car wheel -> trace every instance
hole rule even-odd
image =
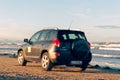
[[[24,66],[26,66],[27,62],[24,57],[23,55],[23,51],[19,51],[18,54],[18,61],[19,65]]]
[[[52,68],[52,62],[51,62],[47,52],[42,55],[41,64],[43,69],[47,71],[50,71]]]
[[[81,66],[82,70],[81,68],[81,71],[85,71],[87,67],[92,59],[92,53],[89,53],[87,57],[84,59],[82,63],[83,63]]]

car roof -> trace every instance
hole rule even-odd
[[[42,29],[42,31],[46,31],[50,30],[55,31],[69,31],[78,32],[85,33],[83,31],[77,30],[64,29]]]

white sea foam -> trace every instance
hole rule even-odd
[[[1,44],[0,42],[0,54],[10,54],[17,53],[17,49],[19,48],[20,44],[21,43],[11,43],[7,42],[6,44],[6,42],[2,42]]]
[[[120,51],[120,44],[116,44],[118,43],[115,44],[111,43],[112,44],[105,43],[107,44],[103,43],[105,44],[99,44],[95,43],[97,44],[92,44],[91,49],[95,49],[106,50],[111,50]]]
[[[94,54],[96,53],[92,54],[93,56],[104,57],[116,58],[120,58],[120,55],[116,55],[112,54],[114,55],[110,54],[112,55],[108,54]]]
[[[115,50],[120,51],[120,48],[115,47],[117,48],[109,47],[99,47],[100,50]]]

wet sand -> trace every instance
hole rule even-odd
[[[0,80],[120,80],[120,70],[111,69],[95,68],[86,68],[88,69],[84,72],[80,72],[80,68],[70,67],[55,67],[51,70],[53,71],[43,71],[40,65],[40,63],[28,63],[27,66],[19,66],[17,62],[17,58],[11,58],[7,56],[0,56]]]

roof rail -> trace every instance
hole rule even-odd
[[[59,28],[57,27],[48,27],[43,29],[52,29],[59,30]]]

